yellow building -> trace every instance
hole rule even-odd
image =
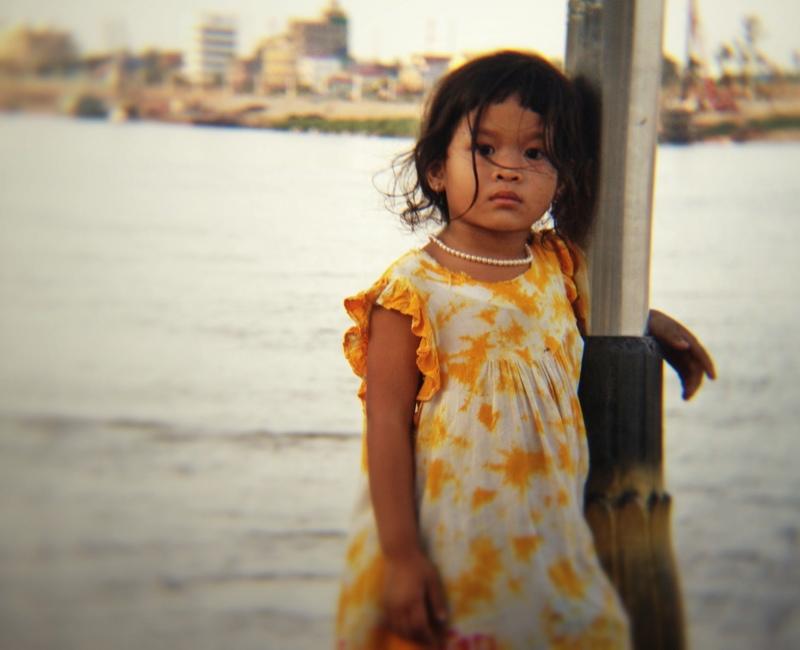
[[[286,34],[281,34],[266,39],[261,46],[261,79],[258,85],[261,92],[268,93],[283,92],[292,93],[296,92],[297,82],[296,55],[293,44]]]
[[[0,68],[13,73],[42,73],[65,69],[77,62],[78,52],[70,32],[45,28],[38,29],[25,26],[19,26],[3,33],[0,37]]]

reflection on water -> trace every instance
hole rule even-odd
[[[360,420],[356,383],[340,354],[341,335],[347,324],[340,299],[370,283],[396,255],[417,243],[386,213],[370,179],[408,142],[357,137],[207,130],[148,124],[110,125],[7,115],[0,120],[2,189],[0,200],[0,517],[8,523],[0,540],[0,602],[0,646],[202,648],[316,648],[327,644],[342,543],[355,478]],[[714,353],[720,377],[689,404],[681,403],[676,379],[666,381],[666,472],[675,503],[674,531],[694,648],[789,648],[800,644],[800,479],[791,467],[800,450],[796,429],[800,352],[792,337],[798,317],[797,269],[800,145],[751,143],[659,149],[653,248],[652,303],[689,323]]]

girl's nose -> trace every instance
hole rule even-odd
[[[493,173],[494,180],[510,182],[510,181],[518,181],[521,175],[519,170],[512,168],[502,167],[496,166]]]

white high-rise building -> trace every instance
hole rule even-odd
[[[188,65],[188,75],[193,83],[205,86],[226,84],[230,73],[230,68],[236,55],[236,40],[237,36],[236,21],[231,15],[209,14],[202,17],[196,28],[193,46],[189,56]]]

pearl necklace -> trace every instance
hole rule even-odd
[[[531,250],[527,243],[524,246],[526,252],[526,256],[522,258],[506,259],[480,256],[464,252],[453,248],[447,245],[434,235],[429,235],[430,241],[449,254],[462,259],[487,265],[502,266],[513,266],[526,265],[531,263],[533,259]]]

